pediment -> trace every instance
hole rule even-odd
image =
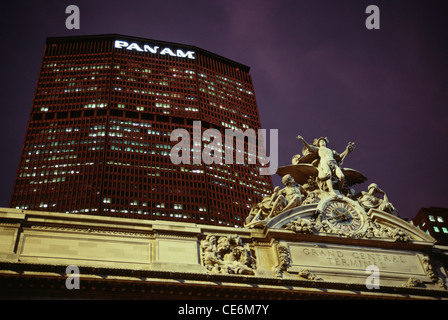
[[[429,244],[435,243],[435,239],[407,221],[390,213],[375,209],[366,210],[356,201],[344,196],[336,196],[332,195],[323,198],[317,203],[302,205],[284,212],[276,216],[247,226],[250,227],[272,229],[285,229],[295,233],[322,235],[363,239],[392,241],[403,242],[425,242]]]

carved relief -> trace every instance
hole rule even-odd
[[[442,289],[446,290],[447,288],[443,281],[438,277],[434,271],[432,266],[428,257],[423,257],[422,260],[423,266],[426,273],[433,283],[437,284],[440,289]]]
[[[308,234],[319,233],[319,232],[359,239],[386,238],[392,239],[398,242],[407,242],[413,239],[404,231],[398,228],[392,228],[384,226],[376,222],[366,215],[366,222],[367,226],[365,231],[352,231],[340,229],[333,229],[326,220],[320,214],[316,219],[312,218],[308,219],[303,218],[299,218],[295,221],[292,221],[286,224],[284,228],[297,233]]]
[[[271,195],[264,198],[261,202],[254,205],[250,211],[245,223],[246,226],[255,228],[262,227],[270,220],[283,212],[285,212],[302,204],[302,189],[301,185],[297,184],[291,175],[287,174],[281,179],[285,186],[283,189],[276,187]]]
[[[409,288],[416,287],[420,287],[424,284],[423,283],[420,279],[417,279],[412,277],[408,279],[408,280],[404,285],[403,283],[403,287],[407,287]]]
[[[200,245],[201,249],[201,255],[203,264],[209,272],[219,274],[235,274],[254,275],[254,270],[256,267],[255,260],[252,255],[251,251],[245,248],[240,237],[235,235],[231,236],[223,236],[217,237],[213,235],[208,235],[206,239],[202,240]]]
[[[311,234],[316,231],[315,222],[307,219],[298,218],[296,221],[291,221],[284,227],[288,230],[294,231],[294,232],[298,233]]]
[[[282,278],[283,276],[283,272],[287,272],[286,271],[290,265],[290,254],[288,248],[280,245],[276,247],[278,258],[278,263],[274,268],[274,273],[275,277]]]
[[[398,213],[394,206],[389,201],[387,196],[385,192],[379,188],[377,184],[373,183],[368,186],[368,192],[362,191],[361,194],[357,197],[357,201],[361,204],[361,206],[367,210],[376,209],[389,213],[398,217]],[[383,197],[383,199],[375,195],[380,193]]]
[[[302,278],[308,280],[318,281],[322,281],[323,279],[319,277],[318,277],[313,273],[309,270],[307,269],[305,269],[298,272],[299,279],[300,278]]]
[[[368,180],[365,176],[356,170],[342,167],[343,162],[347,155],[355,149],[354,143],[350,142],[341,154],[327,147],[329,140],[325,137],[316,138],[311,145],[300,134],[297,139],[303,143],[302,154],[295,155],[292,160],[292,164],[278,168],[277,174],[282,177],[282,182],[286,186],[282,189],[276,187],[273,193],[267,196],[260,202],[253,205],[245,222],[245,228],[264,228],[280,221],[279,215],[285,216],[306,206],[317,205],[327,215],[325,219],[320,219],[310,223],[303,221],[291,222],[286,228],[299,233],[305,233],[322,232],[366,238],[382,237],[391,238],[398,242],[410,241],[409,236],[399,229],[395,230],[382,229],[375,226],[368,226],[369,230],[362,234],[365,230],[365,216],[372,209],[398,217],[398,213],[386,194],[377,184],[371,183],[368,187],[368,191],[357,192],[352,187]]]

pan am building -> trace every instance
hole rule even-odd
[[[251,203],[256,203],[272,190],[271,176],[259,176],[259,163],[208,165],[203,162],[196,164],[172,164],[169,152],[176,143],[170,140],[170,133],[176,129],[185,129],[193,136],[211,128],[224,133],[224,129],[257,129],[261,128],[249,67],[197,47],[112,34],[104,35],[47,38],[25,140],[9,207],[20,209],[99,215],[156,220],[182,221],[225,226],[242,226]],[[247,159],[248,142],[246,138],[244,151]]]

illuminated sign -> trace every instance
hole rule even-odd
[[[130,43],[120,40],[116,40],[114,46],[116,48],[120,49],[125,48],[126,50],[143,52],[147,52],[152,54],[169,55],[175,57],[186,58],[191,59],[195,59],[195,51],[184,51],[180,49],[174,50],[170,48],[166,47],[161,50],[159,46],[152,46],[145,44],[142,46],[134,42]]]

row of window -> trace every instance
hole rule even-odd
[[[441,223],[445,222],[442,216],[438,216],[434,217],[433,215],[428,215],[428,217],[429,221],[433,222],[437,222],[436,221]]]
[[[447,227],[443,227],[433,226],[433,230],[437,233],[443,232],[444,234],[448,234],[448,229]]]

